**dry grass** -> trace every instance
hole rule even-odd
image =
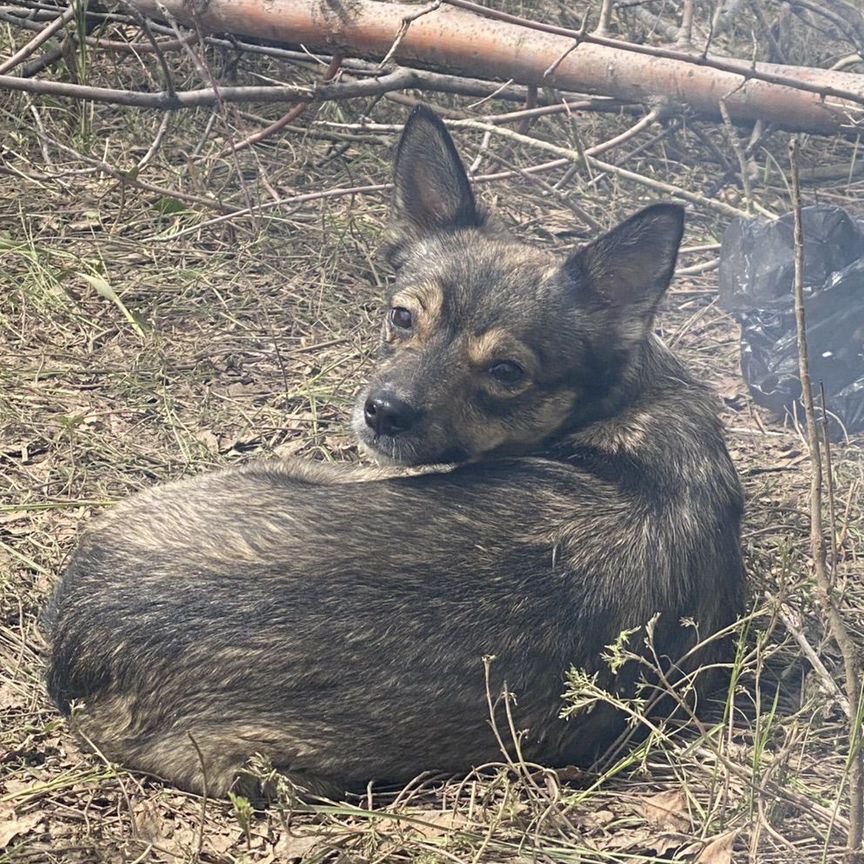
[[[808,454],[799,431],[779,424],[751,404],[737,369],[737,327],[716,305],[716,272],[678,278],[659,323],[662,334],[723,398],[731,448],[745,482],[749,504],[745,534],[754,615],[743,625],[736,685],[703,722],[668,740],[655,740],[602,776],[534,772],[503,764],[461,782],[422,781],[401,792],[315,808],[278,808],[255,814],[222,802],[204,801],[123,771],[81,750],[43,694],[37,615],[80,531],[98,509],[157,481],[273,453],[337,460],[357,458],[345,425],[352,396],[364,374],[388,277],[374,255],[387,208],[382,195],[323,198],[199,227],[217,213],[120,182],[94,169],[89,157],[128,171],[146,154],[164,118],[156,113],[77,104],[0,94],[0,122],[5,148],[0,183],[0,248],[5,283],[0,306],[0,862],[65,862],[437,862],[812,861],[840,861],[846,821],[844,717],[778,614],[779,602],[838,681],[838,661],[812,601],[807,539]],[[225,145],[279,116],[279,108],[198,110],[170,116],[160,146],[140,177],[157,186],[242,207],[311,192],[387,181],[392,130],[405,119],[404,105],[382,100],[322,107],[309,130],[293,129],[234,158],[220,155]],[[563,248],[592,234],[582,212],[606,227],[650,198],[640,188],[610,177],[561,169],[485,184],[481,195],[532,241]],[[727,131],[677,119],[654,127],[607,158],[711,197],[741,198]],[[856,637],[864,625],[864,591],[860,579],[862,465],[858,443],[835,447],[837,567],[845,614]],[[864,184],[843,176],[855,154],[844,140],[807,142],[804,166],[837,166],[837,177],[804,194],[861,211]],[[591,146],[629,127],[632,117],[588,115],[537,121],[530,134],[573,146]],[[205,55],[217,78],[299,80],[310,72],[284,62],[212,48]],[[83,57],[78,74],[93,84],[150,87],[156,68],[98,50]],[[755,154],[758,202],[778,212],[786,209],[783,136],[769,136]],[[536,164],[544,155],[499,138],[482,148],[482,133],[460,131],[456,137],[468,163],[484,153],[480,172]],[[718,241],[724,224],[707,209],[691,213],[685,248]],[[477,114],[509,107],[440,97],[437,104]],[[195,82],[195,66],[183,55],[171,58],[178,81]],[[712,259],[716,250],[682,254],[683,269]],[[365,119],[379,125],[372,132],[343,127]],[[2,56],[22,32],[4,30]]]

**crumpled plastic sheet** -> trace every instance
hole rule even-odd
[[[779,418],[795,411],[802,420],[801,390],[793,288],[794,270],[793,213],[772,222],[733,220],[724,235],[720,253],[719,282],[721,305],[735,316],[741,327],[741,365],[743,377],[755,402],[770,409]],[[805,252],[804,293],[810,368],[816,404],[820,404],[820,385],[824,387],[826,410],[849,434],[864,429],[864,219],[857,219],[838,206],[811,206],[802,209]],[[832,423],[833,434],[842,430]]]

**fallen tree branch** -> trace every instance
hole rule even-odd
[[[385,57],[397,42],[393,60],[481,78],[499,78],[524,84],[612,96],[628,101],[673,103],[720,120],[719,102],[722,97],[734,122],[765,121],[778,127],[830,134],[853,131],[864,118],[864,84],[858,75],[827,70],[740,61],[630,43],[522,19],[462,0],[454,0],[413,20],[403,34],[403,21],[417,11],[416,5],[358,0],[336,8],[320,0],[211,0],[195,14],[200,25],[211,32],[229,32],[305,46],[312,49],[377,58]],[[141,12],[160,18],[163,9],[184,23],[192,20],[186,0],[129,0]]]
[[[481,99],[492,98],[524,104],[527,97],[528,87],[497,84],[489,81],[460,76],[414,70],[419,79],[411,86],[417,89],[437,89],[441,91],[460,95],[477,97]],[[308,68],[325,67],[332,62],[333,55],[317,54],[250,42],[237,38],[227,39],[211,35],[205,37],[205,44],[288,61]],[[575,110],[617,111],[637,103],[625,103],[619,100],[600,96],[594,97],[589,106],[584,96],[580,94],[578,99],[586,105]],[[341,67],[351,74],[377,76],[381,74],[380,64],[374,64],[355,58],[344,58]],[[558,105],[557,96],[550,98],[538,93],[538,103],[543,106]],[[173,33],[171,29],[153,23],[153,29],[158,32]],[[560,90],[561,98],[572,100],[578,97]],[[427,77],[436,84],[435,88],[424,83]]]
[[[381,95],[387,92],[420,86],[428,90],[449,89],[449,80],[438,82],[434,73],[425,73],[407,68],[401,68],[380,77],[334,83],[322,83],[315,87],[306,87],[298,85],[259,85],[210,87],[172,93],[166,90],[154,92],[126,90],[0,75],[0,89],[10,89],[34,94],[59,96],[134,107],[167,110],[215,105],[220,102],[299,103],[310,103]]]
[[[525,95],[509,88],[506,93],[497,94],[495,87],[487,82],[465,80],[451,75],[400,67],[389,74],[330,84],[321,82],[316,88],[297,85],[266,85],[220,86],[217,90],[211,87],[177,92],[124,90],[14,76],[0,75],[0,90],[7,89],[38,95],[48,95],[111,104],[168,111],[214,105],[221,101],[232,103],[313,103],[383,95],[390,92],[406,89],[451,93],[469,96],[504,98],[513,101],[524,101]],[[562,102],[533,109],[539,115],[565,110],[611,112],[641,110],[634,104],[627,105],[617,100],[595,97],[580,99],[572,104]]]
[[[848,89],[841,85],[835,85],[828,79],[818,82],[809,80],[813,75],[825,71],[811,67],[788,66],[756,62],[748,62],[707,53],[707,49],[700,53],[629,42],[535,21],[486,7],[468,0],[445,0],[449,5],[474,12],[485,17],[550,34],[567,36],[576,41],[693,65],[741,76],[747,81],[760,81],[810,92],[823,96],[832,96],[860,104],[864,101],[862,93],[853,80],[847,82]]]

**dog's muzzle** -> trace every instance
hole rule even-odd
[[[364,417],[366,425],[373,431],[376,437],[384,435],[393,436],[409,431],[414,425],[421,413],[405,401],[386,391],[375,391],[367,399],[364,406]]]

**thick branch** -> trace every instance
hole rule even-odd
[[[412,5],[359,0],[336,6],[324,0],[211,0],[194,13],[198,24],[212,32],[230,32],[306,46],[313,49],[379,58],[389,55],[398,61],[481,78],[498,78],[536,86],[548,86],[648,103],[658,100],[685,105],[698,112],[719,118],[721,98],[735,122],[762,120],[786,128],[833,134],[864,120],[864,84],[859,76],[842,72],[715,58],[623,42],[531,22],[531,31],[523,20],[460,0],[450,1],[472,9],[440,7],[412,20],[406,30],[403,22],[418,10]],[[133,5],[148,15],[159,16],[161,8],[188,24],[192,17],[188,0],[132,0]],[[483,16],[470,10],[483,8]]]
[[[334,83],[322,83],[315,87],[266,85],[260,86],[219,86],[218,93],[214,87],[172,93],[165,91],[153,92],[124,90],[0,75],[0,89],[18,90],[34,94],[51,95],[144,108],[167,110],[213,105],[220,102],[307,103],[380,95],[387,92],[415,87],[431,90],[450,90],[451,76],[440,76],[406,68],[400,68],[393,72],[376,78]]]

